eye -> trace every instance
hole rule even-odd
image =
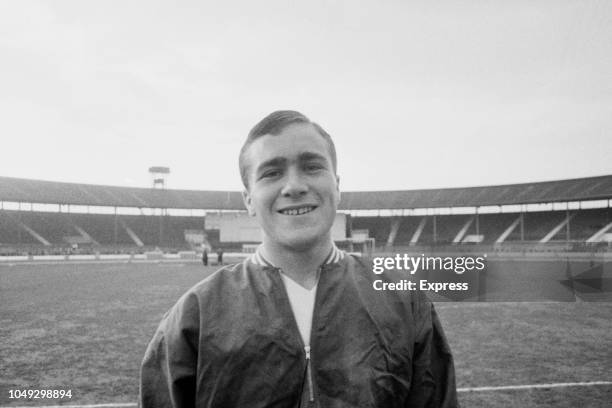
[[[309,172],[314,172],[325,168],[325,167],[318,163],[307,163],[306,165],[305,163],[304,169]]]
[[[262,173],[260,177],[261,179],[266,178],[273,178],[277,177],[281,175],[281,171],[277,169],[271,169]]]

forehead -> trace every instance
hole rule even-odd
[[[324,158],[331,164],[331,158],[327,141],[322,136],[311,124],[301,123],[296,123],[288,126],[277,135],[268,135],[262,136],[255,140],[249,147],[246,156],[247,164],[251,169],[255,169],[259,166],[273,159],[285,159],[289,161],[297,160],[306,153],[312,153],[320,156]]]

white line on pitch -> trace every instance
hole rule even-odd
[[[585,386],[608,385],[612,385],[612,381],[593,381],[591,382],[580,382],[560,383],[538,384],[519,385],[503,386],[475,387],[458,388],[457,391],[460,392],[479,392],[490,391],[513,390],[535,389],[548,388],[557,388],[566,387]]]
[[[24,406],[4,406],[0,407],[1,408],[119,408],[136,407],[138,403],[104,403],[102,404],[97,404],[75,405],[64,405],[42,406],[38,405]]]
[[[538,384],[504,386],[476,387],[457,388],[457,392],[480,392],[489,391],[512,390],[534,389],[545,388],[555,388],[581,386],[612,385],[612,381],[595,381],[591,382],[582,382],[560,383]],[[69,405],[39,406],[0,406],[0,408],[119,408],[136,407],[138,403],[108,403],[104,404]]]

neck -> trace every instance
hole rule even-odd
[[[284,273],[295,281],[308,288],[312,288],[316,283],[318,276],[318,270],[332,250],[333,244],[330,236],[327,240],[322,240],[316,244],[310,247],[297,249],[280,245],[264,238],[262,248],[263,256],[270,262],[277,267],[281,268]]]

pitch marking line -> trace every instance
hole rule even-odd
[[[484,392],[489,391],[512,390],[537,389],[548,388],[554,388],[582,386],[612,385],[612,381],[594,381],[590,382],[580,382],[560,383],[538,384],[504,386],[476,387],[457,388],[457,392]],[[107,403],[103,404],[70,405],[38,406],[0,406],[0,408],[119,408],[136,407],[138,403]]]
[[[37,405],[23,406],[1,406],[0,408],[115,408],[136,407],[138,403],[104,403],[102,404],[76,405],[64,405],[42,406]]]
[[[501,386],[479,387],[474,387],[458,388],[457,391],[460,392],[481,392],[492,391],[515,390],[535,389],[550,388],[572,387],[579,386],[612,385],[612,381],[593,381],[589,382],[578,382],[560,383],[538,384],[521,385]]]

